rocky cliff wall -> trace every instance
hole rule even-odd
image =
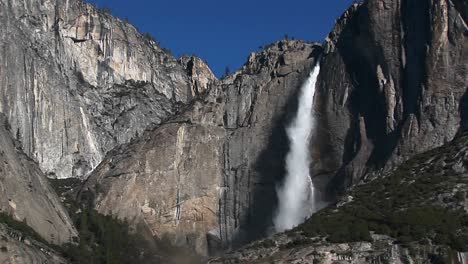
[[[344,189],[376,171],[390,169],[415,154],[441,145],[454,137],[466,115],[461,103],[462,97],[466,93],[468,80],[466,10],[456,1],[425,0],[420,2],[404,1],[369,0],[361,4],[354,4],[339,20],[325,42],[323,59],[315,108],[319,117],[318,131],[311,147],[318,162],[312,166],[313,177],[333,192]]]
[[[65,243],[70,242],[72,238],[78,235],[66,211],[63,207],[60,200],[50,186],[47,179],[40,170],[37,164],[23,153],[18,142],[14,141],[10,135],[8,123],[4,117],[0,114],[0,213],[11,215],[16,221],[23,221],[32,228],[48,242],[59,245]]]
[[[407,1],[384,1],[370,0],[352,6],[339,20],[322,47],[295,41],[282,41],[250,56],[246,65],[239,71],[212,86],[208,95],[194,103],[185,113],[151,133],[166,133],[167,126],[176,126],[165,141],[175,143],[167,145],[152,144],[157,151],[144,150],[141,154],[131,154],[124,162],[136,163],[144,153],[165,153],[166,149],[177,149],[180,128],[195,126],[189,133],[195,144],[202,138],[216,138],[207,153],[210,160],[198,160],[201,149],[188,147],[184,170],[187,177],[199,178],[198,163],[202,162],[212,184],[209,188],[208,180],[195,188],[202,186],[212,190],[208,196],[213,199],[204,204],[214,213],[197,224],[204,227],[194,232],[198,238],[192,243],[184,228],[175,232],[176,241],[186,241],[204,255],[205,249],[230,244],[235,246],[270,233],[272,215],[276,208],[276,187],[284,175],[284,162],[289,143],[284,130],[296,110],[297,91],[311,69],[315,57],[322,56],[317,94],[315,98],[315,110],[318,121],[310,146],[312,153],[311,174],[319,192],[319,200],[332,201],[348,187],[393,168],[413,155],[443,144],[453,138],[466,118],[463,101],[466,96],[467,71],[466,56],[466,25],[463,12],[455,2],[427,1],[417,6]],[[112,178],[113,170],[101,169],[92,175],[88,188],[92,188],[95,183],[105,182],[108,189],[117,186],[118,195],[108,195],[106,191],[97,198],[96,207],[105,212],[123,212],[118,215],[125,218],[127,206],[112,197],[128,197],[119,191],[129,181]],[[179,156],[175,150],[164,156],[168,173],[157,173],[154,167],[144,179],[164,183],[179,179],[171,172],[179,167],[173,163]],[[162,204],[174,210],[171,222],[176,223],[164,232],[177,231],[177,212],[190,212],[194,207],[179,206],[178,195],[170,195]],[[149,137],[125,148],[136,149],[155,140]],[[145,207],[146,196],[142,194],[139,205]],[[187,223],[196,222],[194,216],[186,218]],[[192,163],[190,155],[195,155],[197,163]],[[150,225],[151,229],[157,230],[155,223]],[[191,200],[201,195],[193,193]],[[112,154],[105,159],[111,161]],[[159,207],[156,202],[151,208]],[[161,216],[155,220],[161,222]]]
[[[282,177],[284,157],[288,144],[284,126],[295,111],[298,90],[314,62],[314,55],[320,50],[319,46],[298,41],[283,41],[274,44],[261,52],[251,54],[247,63],[242,69],[211,88],[206,96],[195,101],[182,114],[131,143],[111,152],[88,180],[84,189],[96,191],[96,185],[103,191],[97,192],[96,207],[100,212],[115,214],[122,218],[132,219],[134,224],[145,223],[157,237],[167,236],[177,244],[190,246],[202,254],[207,254],[209,249],[216,249],[233,242],[243,242],[266,234],[276,203],[275,187],[278,179]]]
[[[25,153],[38,162],[42,170],[52,177],[84,177],[100,163],[106,152],[118,145],[128,142],[147,128],[158,124],[176,112],[179,105],[189,102],[194,95],[191,83],[183,67],[166,51],[160,48],[154,40],[141,34],[132,26],[82,1],[52,0],[43,1],[29,0],[25,1],[1,0],[0,5],[0,36],[2,40],[0,47],[0,111],[7,116],[15,138],[20,141]]]
[[[276,204],[275,188],[284,175],[284,162],[289,143],[284,130],[297,108],[297,92],[320,53],[322,58],[317,92],[314,101],[318,125],[310,146],[314,159],[310,169],[313,179],[325,200],[333,200],[348,187],[395,166],[415,154],[449,141],[466,121],[466,85],[467,81],[466,46],[466,4],[462,1],[425,0],[417,5],[411,1],[370,0],[352,6],[339,20],[323,46],[296,41],[281,41],[250,55],[244,68],[221,81],[216,80],[208,66],[196,57],[184,57],[177,61],[152,40],[139,34],[135,28],[81,1],[28,1],[0,0],[0,37],[3,41],[0,45],[0,108],[11,125],[11,133],[20,143],[26,154],[39,163],[41,169],[52,177],[84,177],[92,172],[82,191],[93,191],[96,195],[95,207],[101,212],[128,219],[136,228],[141,224],[154,235],[180,245],[187,245],[202,254],[229,244],[237,245],[268,234]]]

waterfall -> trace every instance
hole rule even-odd
[[[320,64],[318,61],[307,80],[301,87],[297,113],[293,121],[287,129],[287,133],[290,143],[290,150],[286,157],[286,176],[282,185],[277,187],[277,193],[279,205],[274,219],[273,220],[276,233],[280,232],[293,228],[301,223],[314,212],[316,204],[314,200],[314,187],[309,174],[310,157],[309,148],[310,137],[314,128],[315,122],[312,110],[317,78],[320,70]]]

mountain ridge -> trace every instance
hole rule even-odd
[[[451,141],[457,133],[463,135],[467,122],[466,5],[459,1],[426,0],[420,7],[408,1],[370,0],[351,6],[342,16],[323,44],[292,40],[281,40],[251,54],[241,69],[219,81],[202,59],[190,56],[177,60],[130,25],[79,1],[26,1],[22,4],[14,0],[0,0],[0,20],[6,26],[1,28],[0,65],[6,71],[0,71],[0,109],[11,126],[8,135],[16,139],[21,149],[50,177],[67,178],[71,176],[86,179],[76,199],[102,214],[128,221],[134,230],[144,225],[145,234],[194,251],[201,255],[217,254],[269,235],[277,202],[276,187],[284,178],[284,160],[290,145],[285,130],[296,110],[298,91],[314,64],[320,59],[321,67],[314,104],[314,112],[318,118],[317,127],[309,146],[313,159],[309,169],[317,191],[316,200],[332,204],[359,184],[385,175],[413,156]]]

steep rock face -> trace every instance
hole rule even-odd
[[[299,41],[281,41],[258,53],[253,53],[248,57],[248,62],[241,71],[235,73],[224,81],[223,86],[225,93],[224,125],[227,131],[226,139],[224,145],[224,167],[222,184],[223,188],[220,201],[220,238],[224,243],[232,242],[235,246],[265,235],[271,231],[273,216],[275,212],[277,203],[276,188],[283,178],[285,173],[285,159],[289,146],[289,140],[286,133],[286,128],[297,110],[297,103],[299,90],[312,68],[322,48],[317,44],[305,44]]]
[[[54,0],[41,1],[33,0],[22,1],[12,0],[0,0],[0,40],[0,111],[6,115],[11,125],[13,133],[26,153],[40,164],[41,169],[52,177],[83,177],[99,164],[106,152],[118,145],[126,142],[149,126],[154,126],[176,112],[179,104],[188,102],[193,96],[191,86],[183,67],[170,55],[159,47],[155,41],[138,33],[134,27],[82,1]]]
[[[319,117],[318,132],[312,144],[312,151],[319,162],[312,167],[315,178],[332,189],[341,189],[357,182],[372,171],[391,168],[413,155],[440,145],[452,139],[466,116],[461,99],[466,93],[468,78],[466,6],[459,1],[426,0],[417,3],[410,1],[369,0],[361,4],[354,4],[340,19],[326,41],[316,101],[316,109]]]
[[[56,194],[49,185],[47,180],[38,167],[36,163],[29,158],[21,151],[18,143],[14,141],[4,126],[7,123],[4,117],[0,115],[0,212],[8,214],[19,221],[24,221],[45,239],[51,243],[58,244],[69,242],[77,233],[69,217]]]
[[[207,254],[209,248],[215,248],[233,242],[249,240],[265,234],[270,223],[276,201],[275,189],[278,178],[282,177],[284,156],[288,146],[284,125],[295,111],[298,90],[314,62],[314,53],[320,50],[319,46],[298,41],[281,41],[258,53],[252,53],[247,64],[239,71],[222,81],[220,85],[213,86],[205,97],[195,100],[184,113],[155,129],[146,133],[140,138],[109,153],[103,162],[89,178],[83,191],[90,189],[97,193],[95,204],[96,210],[131,220],[134,224],[143,222],[158,237],[168,236],[176,244],[190,246],[202,254]]]
[[[179,245],[190,244],[198,253],[206,252],[206,234],[217,225],[218,190],[220,185],[219,175],[222,173],[221,162],[223,130],[217,127],[208,127],[199,124],[181,123],[166,124],[135,142],[109,155],[91,176],[87,183],[90,187],[103,189],[97,192],[95,208],[100,212],[106,214],[113,214],[122,219],[126,218],[129,222],[137,227],[142,224],[151,231],[152,235],[162,239],[166,239]]]
[[[179,59],[179,63],[185,68],[186,72],[190,79],[192,89],[191,93],[194,95],[199,96],[205,93],[208,89],[211,86],[218,81],[218,80],[205,61],[197,57],[193,56],[184,56]]]

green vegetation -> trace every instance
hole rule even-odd
[[[94,187],[95,190],[97,194],[102,194],[104,191],[100,183],[96,183]]]
[[[101,7],[97,7],[97,11],[101,13],[102,14],[112,15],[112,11],[110,7],[108,6],[103,6]]]
[[[172,52],[173,51],[167,48],[161,48],[163,51],[164,52],[169,55],[172,56],[173,56]]]
[[[281,244],[280,249],[290,249],[297,248],[302,246],[306,246],[312,244],[313,241],[310,239],[297,239],[299,240],[294,240],[284,245],[282,245]]]
[[[72,263],[100,263],[104,264],[149,263],[199,263],[200,257],[194,254],[193,250],[172,245],[168,238],[155,238],[148,234],[148,232],[142,229],[135,232],[129,228],[128,223],[109,215],[102,215],[93,209],[94,193],[89,191],[82,192],[79,196],[79,203],[76,193],[82,183],[76,179],[67,179],[59,180],[52,179],[51,184],[62,198],[79,233],[79,238],[73,243],[65,245],[61,251],[65,257]],[[103,188],[99,183],[95,183],[95,193],[103,192]]]
[[[19,221],[15,220],[12,216],[6,213],[2,212],[1,214],[0,212],[0,223],[4,224],[10,228],[11,228],[21,233],[25,236],[29,237],[45,244],[48,244],[39,234],[30,227],[27,224],[25,220],[21,221]]]
[[[275,241],[274,241],[270,239],[266,239],[259,242],[255,243],[250,246],[249,245],[249,249],[253,249],[268,248],[274,247],[276,245]]]
[[[148,41],[153,42],[157,45],[156,46],[160,47],[161,46],[160,42],[155,39],[152,34],[151,34],[147,32],[146,33],[142,33],[142,36]]]
[[[371,241],[371,231],[396,238],[399,243],[405,244],[411,242],[425,243],[429,240],[436,244],[448,246],[453,249],[460,251],[468,251],[468,213],[459,207],[465,202],[465,192],[459,191],[454,191],[455,186],[466,183],[466,177],[452,170],[450,166],[445,165],[442,169],[437,165],[440,160],[447,162],[454,162],[456,144],[445,146],[417,156],[404,164],[389,176],[372,181],[356,187],[349,193],[354,200],[338,208],[332,208],[326,209],[316,214],[297,229],[308,236],[324,236],[331,242]]]
[[[64,255],[73,263],[135,263],[135,261],[145,257],[140,251],[139,245],[144,244],[144,241],[138,236],[130,234],[127,223],[114,218],[110,216],[105,216],[100,214],[96,211],[91,209],[86,209],[75,216],[75,223],[79,233],[79,240],[78,244],[69,244],[65,246]]]
[[[49,181],[51,185],[57,193],[60,196],[71,190],[80,186],[81,182],[79,179],[75,178],[69,178],[67,179],[49,179]]]
[[[72,217],[76,212],[80,210],[80,205],[76,201],[76,194],[80,187],[82,182],[78,178],[58,179],[53,179],[49,178],[50,185],[51,185],[58,195],[58,196],[62,198],[62,203]]]
[[[201,259],[192,250],[172,245],[168,238],[164,238],[160,239],[143,236],[144,231],[138,232],[131,232],[128,223],[111,216],[99,214],[96,210],[83,208],[81,213],[74,215],[75,224],[79,232],[79,240],[78,244],[69,244],[64,247],[64,256],[72,263],[128,264],[135,263],[158,263],[163,260],[166,263],[200,263]]]

